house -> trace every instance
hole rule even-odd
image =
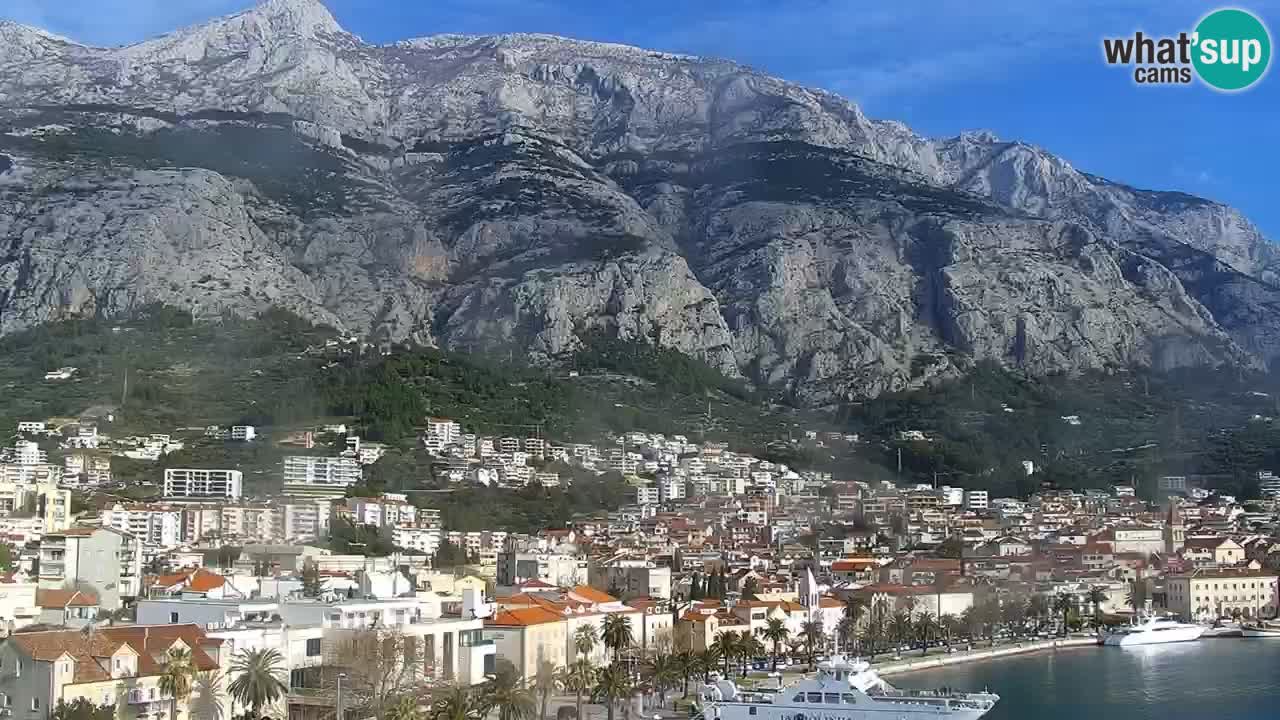
[[[148,597],[177,596],[187,598],[229,599],[248,599],[257,588],[257,579],[215,573],[200,567],[193,570],[185,570],[177,573],[147,578],[146,593]]]
[[[24,574],[6,573],[0,576],[0,630],[8,634],[16,630],[40,621],[40,609],[37,605],[37,584]]]
[[[220,670],[221,641],[207,637],[200,627],[194,625],[110,626],[88,633],[78,630],[62,630],[20,633],[5,639],[0,645],[0,706],[33,720],[48,720],[59,701],[71,702],[82,697],[96,705],[116,706],[124,719],[167,716],[172,700],[160,690],[160,679],[167,655],[175,651],[187,651],[197,672]],[[200,697],[177,699],[178,712],[191,718],[190,705]],[[225,693],[225,685],[215,688],[220,695]]]
[[[39,622],[43,624],[56,625],[78,628],[95,622],[99,614],[100,606],[96,592],[71,589],[44,589],[36,591],[36,604],[40,609]]]
[[[1243,563],[1247,560],[1245,548],[1231,538],[1219,537],[1192,537],[1186,539],[1182,551],[1183,557],[1191,562],[1195,567],[1218,566],[1230,566]]]
[[[75,587],[92,590],[100,598],[102,608],[111,611],[119,609],[125,599],[137,596],[141,582],[141,545],[132,535],[110,528],[84,527],[71,527],[64,531],[46,534],[41,541],[40,547],[38,583],[42,589],[56,589]]]

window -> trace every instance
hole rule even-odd
[[[309,658],[321,655],[321,638],[311,638],[306,640],[306,654]]]
[[[31,710],[40,710],[40,702],[39,697],[33,696],[31,700]]]
[[[840,693],[824,693],[824,703],[829,704],[840,704]]]
[[[749,707],[749,715],[753,716],[757,715],[757,709],[759,709],[755,706],[753,705]]]
[[[822,693],[816,692],[808,692],[807,695],[807,702],[812,703],[822,703]]]
[[[805,702],[805,694],[802,692],[796,694],[793,698],[793,702]]]
[[[841,696],[844,704],[856,704],[857,700],[855,695],[851,693],[845,693]]]
[[[169,622],[175,624],[179,622],[179,613],[175,611],[169,613]]]

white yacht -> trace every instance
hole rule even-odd
[[[1273,622],[1260,622],[1258,623],[1245,625],[1241,626],[1242,636],[1248,638],[1280,638],[1280,626]]]
[[[1104,637],[1102,644],[1116,646],[1134,646],[1160,644],[1198,640],[1206,631],[1205,626],[1180,622],[1172,618],[1150,616],[1131,625],[1108,632]]]
[[[914,720],[945,718],[957,720],[976,720],[991,710],[999,699],[998,695],[986,692],[970,693],[947,690],[929,691],[900,690],[888,684],[864,661],[835,657],[819,664],[816,676],[773,691],[741,692],[732,681],[720,680],[705,686],[700,693],[701,716],[706,720],[897,720],[908,717]]]

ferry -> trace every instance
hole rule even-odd
[[[704,686],[698,695],[703,720],[886,720],[946,718],[952,720],[975,720],[990,712],[1000,697],[990,692],[972,693],[950,690],[921,691],[901,690],[890,685],[865,661],[836,656],[819,664],[815,677],[769,691],[742,692],[732,681],[719,680]]]
[[[1207,628],[1201,625],[1184,623],[1172,618],[1151,616],[1131,625],[1119,628],[1105,634],[1102,644],[1112,646],[1135,646],[1161,644],[1199,640]]]

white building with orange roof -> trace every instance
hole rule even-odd
[[[61,700],[69,703],[82,697],[95,705],[110,705],[118,717],[128,720],[144,717],[160,717],[170,713],[172,698],[160,689],[160,679],[168,657],[176,650],[189,653],[193,667],[199,672],[221,671],[224,659],[219,640],[209,638],[199,626],[192,625],[105,627],[88,634],[78,630],[65,630],[19,633],[0,642],[0,705],[23,718],[47,720]],[[178,712],[191,717],[190,697],[176,700]],[[225,695],[225,682],[217,679],[216,694]]]

